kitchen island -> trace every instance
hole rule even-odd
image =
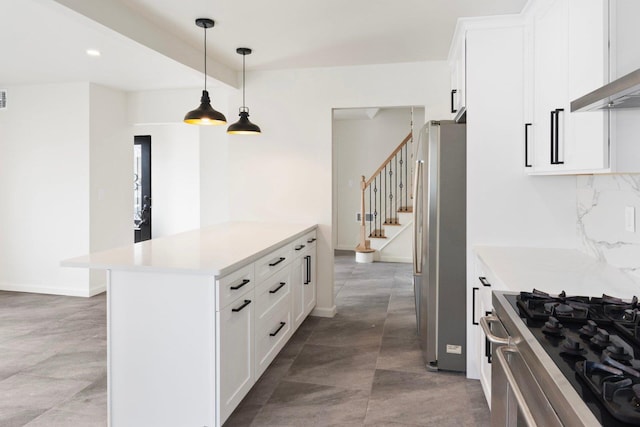
[[[109,426],[221,426],[316,304],[315,259],[316,225],[257,223],[224,223],[223,224],[139,243],[64,261],[62,266],[107,269],[108,403]]]

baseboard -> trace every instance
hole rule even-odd
[[[13,284],[4,282],[0,284],[0,290],[5,291],[17,292],[34,293],[56,295],[82,297],[89,297],[101,292],[104,291],[104,285],[102,285],[102,291],[99,290],[100,286],[96,287],[95,292],[92,293],[86,289],[82,289],[58,287],[53,287],[18,284]]]
[[[322,307],[318,307],[314,308],[312,312],[310,314],[311,316],[322,317],[330,318],[334,317],[337,312],[337,308],[334,304],[333,307],[327,308]]]
[[[412,263],[412,259],[411,258],[401,257],[385,256],[381,254],[379,261],[383,262],[398,263]]]
[[[90,285],[89,294],[88,296],[91,297],[104,292],[106,291],[106,283],[100,283],[102,284],[94,285]]]

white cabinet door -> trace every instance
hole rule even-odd
[[[304,310],[305,306],[304,301],[304,287],[303,283],[305,277],[306,259],[303,255],[293,260],[291,276],[292,290],[292,302],[293,300],[292,312],[294,327],[297,329],[305,318]]]
[[[609,166],[609,147],[608,112],[570,113],[570,101],[606,84],[608,77],[608,0],[541,0],[533,18],[533,123],[527,130],[527,137],[534,142],[532,173],[559,174],[592,171],[605,171]]]
[[[309,250],[303,259],[304,269],[304,274],[302,287],[303,291],[304,318],[305,317],[312,312],[316,304],[316,253],[315,248],[313,250]]]
[[[534,21],[534,121],[531,131],[535,142],[534,155],[535,172],[548,171],[558,171],[563,168],[565,139],[563,128],[568,112],[564,106],[567,102],[568,52],[568,0],[553,0],[543,5],[535,12]]]
[[[566,111],[570,111],[570,102],[608,83],[609,71],[609,21],[608,0],[569,0],[568,49],[568,90]],[[566,131],[565,163],[567,168],[573,170],[590,170],[605,169],[609,167],[609,113],[605,111],[569,113]]]
[[[216,313],[217,317],[216,369],[216,376],[219,380],[217,384],[217,425],[222,425],[251,388],[255,382],[254,369],[254,315],[255,311],[254,292],[250,291],[241,296],[222,310]]]

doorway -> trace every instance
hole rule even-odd
[[[151,239],[152,235],[152,208],[151,185],[151,135],[134,136],[134,242],[136,243]]]

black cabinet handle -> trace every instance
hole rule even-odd
[[[274,289],[269,291],[270,294],[274,294],[278,292],[280,289],[286,285],[286,282],[280,282],[278,287],[277,287]]]
[[[454,97],[457,92],[457,89],[452,89],[451,92],[451,113],[457,113],[457,109],[454,108]]]
[[[244,300],[244,302],[241,306],[232,309],[232,312],[239,312],[242,310],[251,303],[251,300]]]
[[[485,356],[487,359],[487,361],[490,365],[492,362],[491,343],[487,337],[485,337]],[[485,314],[487,316],[491,315],[493,313],[490,311],[486,311]]]
[[[304,246],[306,245],[299,245],[295,247],[295,250],[298,251],[306,247]]]
[[[318,239],[314,238],[310,238],[312,239],[308,239],[307,242],[308,243],[312,243],[316,241]]]
[[[491,285],[491,284],[487,279],[487,278],[482,276],[480,277],[479,278],[480,283],[481,282],[483,286],[488,287],[492,286]]]
[[[472,290],[472,325],[479,325],[479,323],[475,321],[475,315],[476,297],[476,291],[480,290],[479,289],[478,287],[473,287]]]
[[[564,109],[556,109],[555,112],[555,119],[556,117],[555,124],[555,164],[564,164],[564,161],[559,160],[559,128],[560,112],[564,113]]]
[[[550,113],[550,164],[556,164],[555,161],[555,139],[556,117],[556,113],[553,109]]]
[[[310,273],[311,267],[311,256],[306,256],[304,257],[305,261],[305,280],[303,284],[306,285],[311,283],[311,271]]]
[[[531,125],[532,127],[532,123],[526,123],[525,126],[525,139],[524,137],[525,143],[525,167],[532,167],[532,166],[529,162],[529,147],[528,134],[529,134],[528,130]]]
[[[280,257],[279,260],[268,264],[270,265],[268,266],[272,267],[279,264],[279,263],[283,262],[286,258],[284,257]]]
[[[551,121],[550,132],[551,130],[550,140],[551,144],[550,149],[550,160],[552,165],[564,164],[564,161],[559,160],[559,139],[560,135],[559,130],[559,123],[560,113],[565,111],[563,109],[556,109],[551,111]]]
[[[242,282],[235,286],[231,286],[230,289],[233,290],[237,290],[241,288],[247,284],[251,282],[250,281],[249,279],[243,279]]]
[[[272,337],[276,336],[280,331],[286,324],[285,322],[280,322],[280,326],[274,332],[269,334]]]

